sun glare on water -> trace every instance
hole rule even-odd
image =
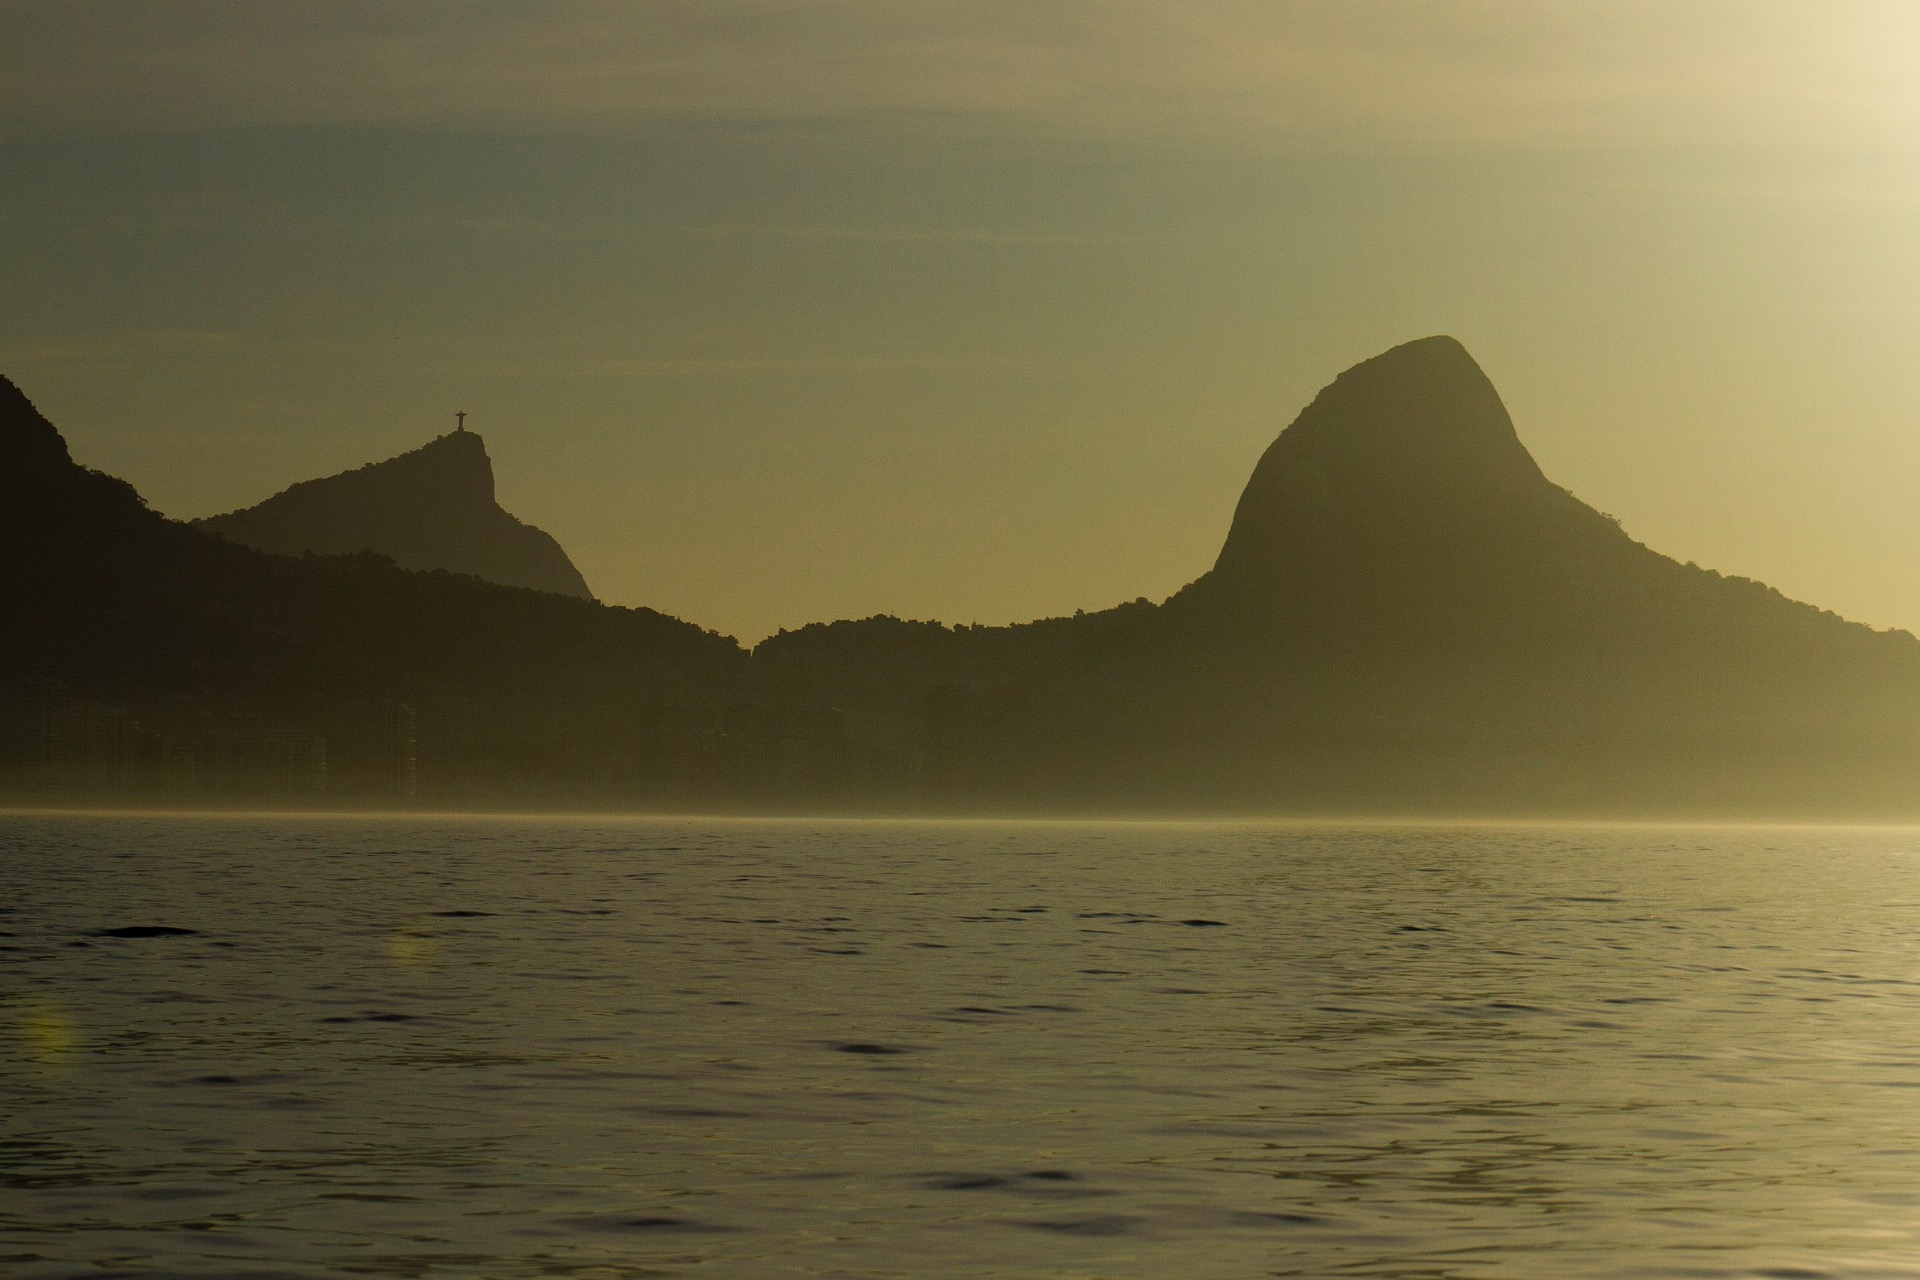
[[[44,1069],[61,1067],[67,1064],[78,1049],[78,1036],[71,1018],[57,1006],[49,1002],[36,1002],[27,1006],[21,1014],[18,1027],[27,1060]]]

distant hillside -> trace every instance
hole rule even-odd
[[[244,546],[283,555],[379,552],[406,568],[469,574],[492,582],[591,599],[587,585],[563,549],[550,535],[513,517],[497,504],[491,461],[479,434],[465,430],[443,435],[417,450],[337,475],[298,483],[253,507],[194,522]]]
[[[1458,342],[1439,336],[1398,347],[1343,373],[1275,440],[1253,473],[1214,569],[1167,601],[1011,628],[935,628],[880,619],[782,633],[755,650],[756,670],[799,695],[859,707],[925,703],[932,777],[952,796],[1130,808],[1467,811],[1920,812],[1920,642],[1903,632],[1874,632],[1753,582],[1678,563],[1647,548],[1540,473],[1490,382]]]
[[[1660,556],[1540,473],[1487,377],[1457,341],[1439,336],[1398,347],[1342,373],[1278,436],[1252,473],[1215,566],[1170,599],[1006,627],[955,627],[883,617],[812,625],[765,640],[749,658],[730,640],[660,615],[440,572],[408,572],[381,555],[275,557],[155,515],[126,484],[74,465],[61,438],[12,385],[0,379],[0,594],[11,608],[0,638],[0,702],[14,706],[15,778],[72,794],[207,795],[209,787],[372,789],[414,777],[435,802],[1011,812],[1920,817],[1920,640],[1854,624],[1768,588]],[[422,451],[443,475],[485,459],[477,444],[444,438]]]
[[[577,787],[582,779],[652,780],[685,770],[702,726],[740,683],[747,659],[734,641],[646,609],[622,608],[440,572],[411,572],[374,553],[293,559],[259,552],[152,512],[127,483],[74,464],[59,434],[10,381],[0,377],[0,599],[7,601],[7,625],[0,628],[0,700],[16,772],[49,751],[47,717],[70,705],[87,738],[75,751],[121,753],[119,741],[95,741],[123,720],[154,740],[152,749],[211,752],[304,734],[323,734],[334,744],[376,737],[399,705],[417,720],[421,757],[444,791],[525,795]]]

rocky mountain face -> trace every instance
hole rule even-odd
[[[492,582],[591,600],[585,581],[555,538],[517,519],[497,505],[492,464],[480,434],[463,430],[444,435],[416,450],[348,472],[296,484],[253,507],[196,521],[201,527],[243,545],[280,555],[381,553],[405,568],[467,574]]]

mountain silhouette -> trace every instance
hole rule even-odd
[[[1304,574],[1332,572],[1355,557],[1371,557],[1379,568],[1391,562],[1419,563],[1428,572],[1467,569],[1491,555],[1502,560],[1527,545],[1543,555],[1617,541],[1618,528],[1548,481],[1522,443],[1495,388],[1459,342],[1444,335],[1405,344],[1351,368],[1326,387],[1264,453],[1243,493],[1212,576],[1242,593],[1273,594]]]
[[[1555,678],[1572,664],[1621,663],[1640,673],[1710,659],[1714,663],[1889,654],[1920,658],[1920,645],[1904,633],[1880,633],[1786,598],[1760,584],[1677,563],[1635,541],[1613,520],[1547,479],[1524,447],[1495,388],[1461,345],[1447,336],[1408,343],[1350,368],[1322,391],[1264,453],[1240,499],[1215,567],[1167,603],[1176,623],[1225,643],[1249,643],[1339,661],[1343,655],[1393,655],[1397,665],[1496,663],[1506,678],[1550,659],[1543,676]]]
[[[0,630],[0,774],[32,777],[33,760],[45,757],[49,698],[109,709],[154,738],[199,745],[237,735],[256,744],[283,730],[317,733],[366,753],[397,705],[419,724],[419,749],[448,786],[481,793],[539,795],[578,785],[583,770],[605,772],[611,761],[652,778],[663,770],[635,762],[678,752],[678,727],[715,708],[746,666],[737,642],[648,609],[615,607],[442,571],[412,572],[375,553],[293,558],[261,552],[153,512],[127,483],[75,464],[58,432],[11,381],[0,377],[0,594],[9,620]]]
[[[194,523],[248,547],[283,555],[379,552],[406,568],[464,573],[496,583],[591,599],[587,585],[559,543],[543,531],[520,521],[498,506],[491,462],[479,433],[461,430],[440,436],[419,449],[350,471],[296,484],[253,507],[199,520]]]
[[[1089,808],[1151,795],[1176,808],[1514,810],[1915,806],[1908,779],[1920,757],[1920,642],[1902,632],[1875,632],[1753,582],[1678,563],[1636,542],[1613,520],[1547,480],[1523,445],[1495,388],[1458,341],[1436,336],[1396,347],[1341,374],[1271,444],[1246,485],[1215,567],[1168,600],[1022,626],[904,633],[891,618],[807,628],[763,641],[754,663],[801,695],[855,707],[927,702],[935,771],[955,795],[1075,797]]]
[[[277,556],[156,515],[121,481],[84,469],[16,387],[0,378],[0,594],[11,610],[0,636],[0,702],[38,711],[44,757],[53,685],[83,708],[60,723],[104,723],[107,703],[159,734],[206,742],[206,723],[275,724],[365,743],[382,706],[390,758],[398,704],[418,714],[421,773],[448,803],[554,803],[1028,811],[1915,816],[1920,803],[1920,640],[1855,624],[1764,586],[1661,556],[1540,473],[1486,374],[1455,340],[1436,336],[1394,348],[1341,374],[1280,433],[1252,472],[1215,565],[1169,599],[998,628],[876,618],[809,625],[742,653],[733,641],[644,609],[621,609],[439,570],[415,573],[378,554]],[[483,448],[448,436],[413,455],[316,484],[421,493],[420,466],[482,510],[493,506]],[[258,739],[283,757],[304,738],[279,731]]]

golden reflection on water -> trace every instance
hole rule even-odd
[[[861,1276],[1502,1280],[1920,1274],[1920,833],[1684,829],[689,823],[46,819],[0,828],[0,1057],[0,1271],[30,1279],[111,1267],[149,1274],[347,1274],[453,1278],[648,1274],[782,1280]]]
[[[19,1029],[27,1059],[42,1069],[57,1069],[67,1066],[78,1048],[79,1040],[73,1020],[55,1003],[42,1000],[28,1003],[19,1017]]]
[[[424,966],[438,964],[441,959],[441,949],[437,938],[425,929],[416,927],[397,932],[389,938],[387,948],[390,959],[401,966]]]

